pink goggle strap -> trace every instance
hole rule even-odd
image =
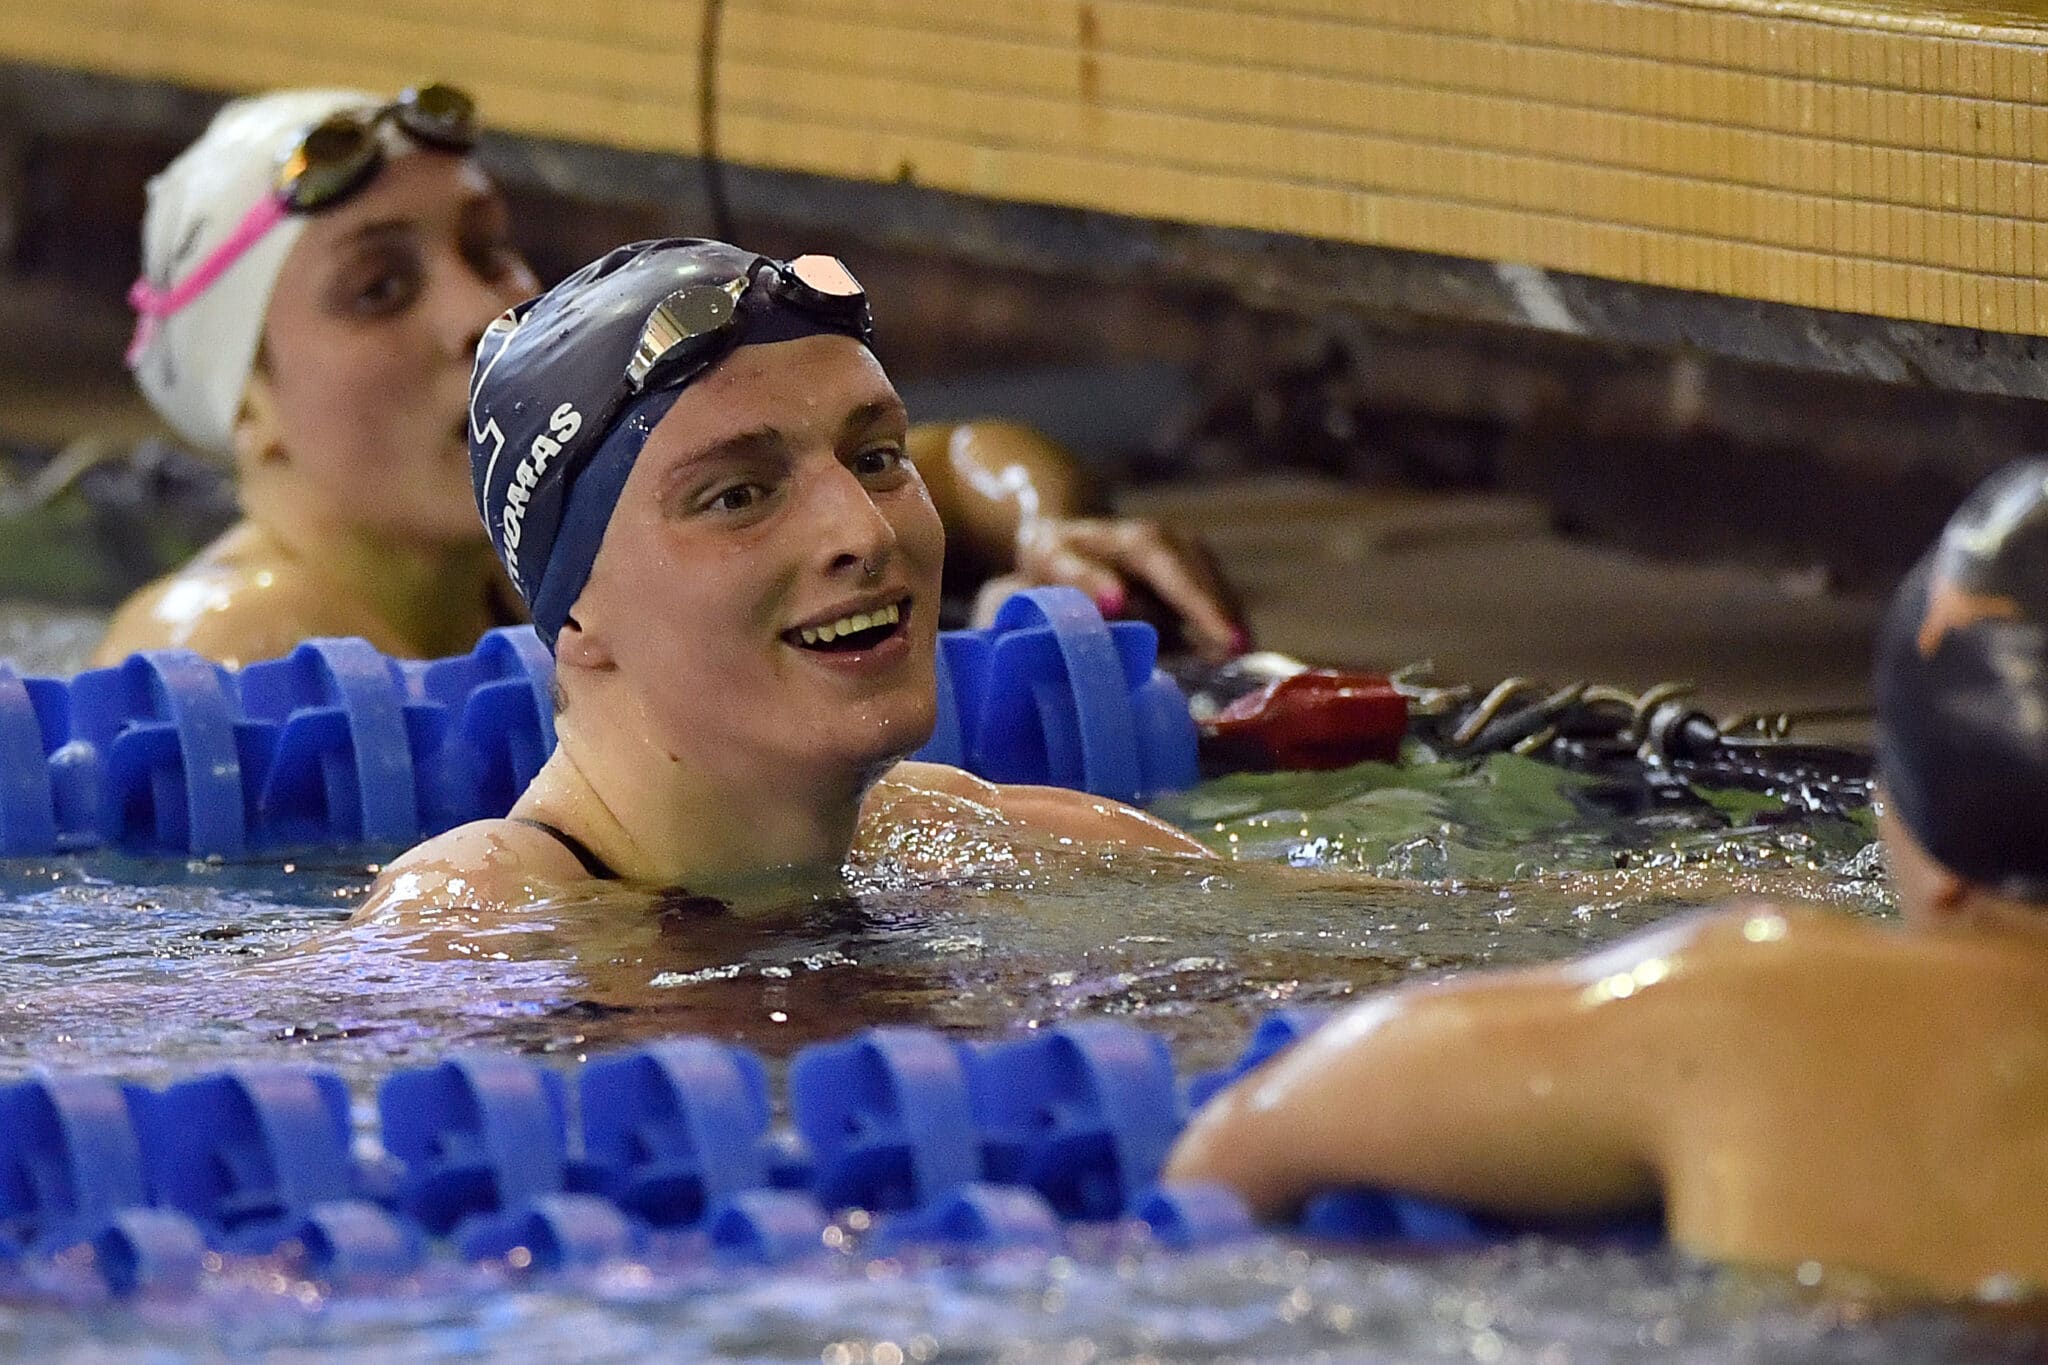
[[[288,213],[288,201],[281,195],[267,195],[251,208],[234,230],[184,279],[170,288],[159,288],[142,277],[134,282],[126,298],[138,317],[136,329],[123,359],[132,370],[163,322],[194,301]]]

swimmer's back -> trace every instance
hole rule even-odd
[[[1228,1179],[1266,1209],[1281,1209],[1321,1187],[1377,1183],[1510,1214],[1618,1211],[1662,1194],[1674,1242],[1718,1259],[1785,1265],[1812,1260],[1964,1293],[1993,1273],[2016,1272],[2048,1284],[2048,967],[2039,944],[1980,935],[1908,934],[1820,909],[1748,906],[1659,925],[1582,961],[1448,982],[1374,996],[1211,1103],[1175,1152],[1173,1178]]]
[[[1804,1259],[1874,1268],[1959,1291],[1996,1272],[2019,1271],[2048,1286],[2048,966],[2039,952],[2010,951],[1986,936],[1903,935],[1870,923],[1811,908],[1747,907],[1706,921],[1679,961],[1670,992],[1643,991],[1641,1025],[1672,1064],[1652,1151],[1664,1175],[1667,1215],[1675,1240],[1706,1255],[1783,1264]]]

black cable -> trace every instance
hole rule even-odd
[[[718,144],[718,98],[717,79],[723,0],[705,0],[699,55],[699,136],[705,195],[710,213],[712,236],[727,243],[733,240],[734,228]]]

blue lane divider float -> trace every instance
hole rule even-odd
[[[465,656],[425,662],[390,660],[359,639],[316,640],[235,673],[184,651],[152,651],[68,678],[21,677],[0,663],[0,855],[39,855],[110,845],[141,853],[234,857],[265,849],[404,845],[468,821],[504,814],[553,749],[552,658],[527,626],[492,632]],[[1183,695],[1156,665],[1156,634],[1144,623],[1104,623],[1084,593],[1054,587],[1015,595],[988,631],[945,632],[939,646],[938,726],[919,758],[962,766],[992,780],[1069,786],[1124,800],[1140,800],[1196,781],[1196,733]]]
[[[263,1066],[203,1076],[143,1097],[137,1108],[137,1128],[155,1201],[188,1215],[220,1249],[256,1253],[269,1252],[291,1235],[300,1217],[318,1205],[351,1197],[347,1090],[334,1074],[304,1068]]]
[[[1180,1125],[1177,1083],[1165,1042],[1132,1026],[1110,1021],[1091,1021],[1069,1025],[1020,1042],[997,1044],[971,1050],[969,1067],[975,1117],[983,1135],[983,1160],[989,1179],[1036,1188],[1062,1217],[1097,1221],[1131,1213],[1155,1180]]]
[[[523,1059],[482,1052],[463,1052],[434,1067],[401,1072],[387,1079],[378,1097],[385,1149],[405,1167],[398,1188],[398,1209],[433,1235],[448,1237],[469,1260],[503,1257],[522,1247],[530,1265],[543,1270],[593,1264],[628,1252],[636,1241],[631,1221],[618,1206],[597,1196],[571,1192],[566,1093],[561,1075]]]
[[[579,1080],[584,1156],[576,1173],[576,1183],[607,1198],[654,1229],[694,1228],[728,1199],[768,1185],[775,1170],[768,1082],[761,1060],[741,1049],[697,1038],[657,1043],[624,1055],[595,1059],[582,1069]]]
[[[173,1293],[192,1290],[202,1277],[207,1251],[198,1229],[185,1217],[169,1210],[138,1207],[119,1210],[89,1240],[95,1265],[109,1290],[122,1297],[144,1292]]]
[[[1185,699],[1170,678],[1156,668],[1157,635],[1148,624],[1128,622],[1105,623],[1089,597],[1075,589],[1055,586],[1015,594],[1001,606],[990,630],[949,632],[941,639],[941,722],[932,741],[917,757],[960,765],[992,781],[1073,786],[1129,802],[1192,785],[1197,780],[1196,733]]]
[[[94,1076],[45,1076],[0,1088],[0,1230],[7,1255],[58,1249],[87,1240],[120,1210],[146,1204],[147,1185],[130,1106],[143,1092]]]
[[[868,1230],[864,1253],[889,1256],[920,1248],[982,1252],[1057,1247],[1068,1223],[1137,1222],[1164,1248],[1185,1250],[1246,1236],[1253,1224],[1243,1202],[1221,1186],[1158,1184],[1166,1153],[1186,1118],[1164,1041],[1122,1021],[1068,1023],[1016,1041],[961,1043],[924,1029],[878,1029],[799,1051],[788,1070],[792,1131],[774,1129],[766,1068],[746,1050],[703,1039],[668,1040],[588,1062],[573,1078],[522,1058],[471,1050],[387,1077],[377,1097],[385,1155],[352,1151],[347,1090],[333,1073],[305,1066],[246,1066],[186,1079],[157,1092],[89,1076],[39,1076],[0,1088],[0,1259],[28,1263],[88,1244],[100,1277],[114,1293],[189,1289],[209,1254],[292,1256],[307,1274],[338,1284],[383,1281],[417,1271],[437,1244],[458,1259],[540,1273],[695,1246],[722,1260],[769,1266],[827,1254],[835,1213]],[[1385,1190],[1340,1190],[1311,1200],[1298,1227],[1312,1237],[1453,1249],[1531,1229]],[[1240,1073],[1314,1024],[1310,1012],[1270,1015],[1230,1072]],[[1662,1224],[1645,1216],[1599,1230],[1654,1239]]]
[[[932,1204],[979,1176],[981,1156],[966,1068],[959,1046],[927,1030],[882,1027],[847,1040],[805,1048],[791,1063],[789,1082],[794,1121],[813,1161],[812,1188],[827,1209],[858,1208],[881,1212],[902,1211]]]
[[[741,1191],[720,1203],[707,1220],[709,1241],[713,1251],[723,1259],[744,1264],[767,1266],[794,1262],[818,1253],[830,1221],[818,1200],[806,1193],[786,1190],[762,1189]]]

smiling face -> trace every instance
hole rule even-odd
[[[902,404],[870,351],[849,337],[828,335],[740,348],[682,392],[649,437],[619,498],[583,593],[558,643],[574,714],[573,673],[588,665],[616,670],[655,746],[702,772],[757,784],[764,772],[859,773],[864,781],[926,741],[935,722],[935,651],[944,530],[905,448],[907,421]]]
[[[470,489],[464,422],[474,349],[481,332],[499,312],[537,291],[537,281],[509,239],[505,205],[482,172],[468,160],[429,150],[391,158],[362,192],[309,218],[277,281],[266,317],[259,373],[250,381],[269,397],[269,459],[284,462],[300,510],[327,523],[402,545],[460,544],[483,537]]]

